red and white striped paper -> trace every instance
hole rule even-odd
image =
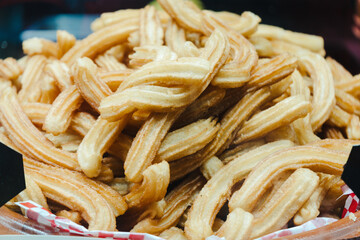
[[[344,196],[348,195],[348,196],[345,202],[344,208],[342,214],[342,218],[346,217],[351,213],[355,213],[358,209],[359,211],[359,199],[355,194],[347,185],[343,185],[341,188],[343,192],[342,196],[346,195]]]

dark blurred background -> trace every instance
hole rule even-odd
[[[354,74],[360,73],[360,40],[355,36],[359,31],[354,28],[356,20],[360,23],[360,18],[355,18],[356,12],[360,13],[360,3],[358,8],[356,2],[360,0],[236,0],[202,0],[204,8],[219,11],[225,10],[240,13],[246,10],[254,12],[261,17],[263,23],[275,25],[291,30],[324,36],[327,54],[339,61]],[[78,1],[68,0],[44,0],[40,1],[28,0],[0,0],[0,58],[11,56],[18,57],[22,56],[21,41],[33,36],[38,36],[53,39],[55,35],[55,30],[61,28],[74,34],[81,39],[90,33],[89,24],[101,13],[126,8],[142,8],[151,1],[143,0],[82,0]]]

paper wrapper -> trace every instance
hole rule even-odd
[[[147,234],[140,233],[120,232],[98,231],[89,231],[84,227],[73,222],[65,218],[56,216],[50,212],[39,205],[31,201],[25,201],[15,203],[24,210],[25,216],[39,223],[50,227],[57,228],[61,232],[66,232],[68,233],[90,237],[94,237],[111,239],[120,240],[162,240],[162,238]],[[337,220],[336,219],[330,218],[317,218],[297,227],[281,230],[262,237],[257,239],[265,240],[296,234],[307,231],[324,226]],[[211,236],[205,240],[224,240],[224,238],[220,238],[215,236]]]
[[[351,213],[353,213],[360,209],[359,203],[359,199],[355,194],[347,185],[343,185],[341,188],[343,192],[342,196],[346,195],[344,196],[348,195],[348,196],[345,202],[344,208],[342,214],[342,218],[346,217]]]

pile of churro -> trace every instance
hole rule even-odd
[[[260,24],[261,18],[250,12],[239,14],[201,10],[191,2],[180,0],[157,0],[163,10],[158,10],[151,6],[136,10],[130,9],[103,14],[90,25],[94,32],[80,41],[66,31],[57,31],[57,42],[36,38],[23,41],[24,58],[16,60],[10,57],[0,61],[0,141],[23,155],[27,188],[6,205],[13,208],[13,201],[33,200],[60,216],[65,217],[92,230],[127,231],[149,233],[168,239],[202,240],[211,235],[223,237],[227,240],[253,239],[288,226],[300,225],[319,216],[330,216],[338,218],[339,210],[342,205],[340,176],[352,145],[360,143],[360,75],[354,76],[335,60],[326,56],[322,37],[289,31],[278,27]]]

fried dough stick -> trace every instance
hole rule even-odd
[[[137,223],[131,231],[134,232],[143,232],[157,235],[170,227],[175,226],[181,216],[187,208],[194,200],[204,183],[204,179],[199,175],[192,174],[188,177],[169,193],[165,198],[166,205],[162,216],[158,218],[146,218]]]
[[[303,96],[299,95],[295,95],[287,98],[278,103],[271,107],[256,114],[251,118],[245,122],[243,126],[237,134],[234,143],[238,144],[245,141],[250,140],[261,137],[273,130],[277,128],[288,124],[299,118],[305,117],[310,111],[311,106],[309,102],[305,100]]]
[[[317,217],[320,213],[319,208],[328,191],[335,183],[339,181],[339,177],[336,177],[332,175],[324,174],[318,174],[320,179],[319,180],[319,184],[315,190],[313,192],[310,197],[298,211],[295,215],[293,220],[295,225],[300,225],[304,223]]]
[[[330,174],[339,175],[343,172],[343,165],[346,161],[348,155],[344,152],[335,151],[323,148],[308,146],[299,146],[293,148],[287,149],[279,152],[265,159],[254,170],[247,178],[241,188],[233,194],[229,202],[229,207],[230,211],[236,208],[240,207],[246,211],[251,211],[264,192],[269,188],[271,181],[287,170],[295,169],[301,167],[305,167],[317,171]]]
[[[152,203],[163,199],[167,191],[168,186],[170,181],[170,172],[169,165],[165,160],[160,163],[154,164],[150,166],[142,173],[143,177],[141,184],[137,184],[132,187],[130,191],[125,197],[126,202],[128,203],[129,207],[143,207],[150,203]]]
[[[59,50],[59,57],[61,57],[75,45],[76,41],[76,40],[75,36],[71,34],[66,31],[62,30],[57,30],[56,34],[57,36],[57,42]]]
[[[219,19],[220,19],[237,32],[241,34],[246,37],[248,37],[254,33],[256,31],[260,21],[261,21],[261,18],[255,14],[251,12],[247,11],[245,11],[240,15],[230,12],[225,11],[222,11],[218,12],[214,12]]]
[[[301,144],[307,144],[307,143],[319,140],[319,137],[318,137],[314,134],[310,124],[310,116],[309,114],[302,118],[296,120],[291,124],[296,134],[297,141]],[[291,91],[291,95],[301,95],[305,97],[305,100],[309,101],[310,99],[310,92],[308,88],[307,88],[303,79],[298,70],[295,70],[292,74],[291,76],[292,80]]]
[[[201,149],[212,140],[215,136],[220,126],[215,122],[217,121],[210,118],[208,119],[202,119],[194,123],[188,125],[182,128],[168,133],[164,139],[157,153],[156,160],[157,162],[164,161],[173,161],[182,157],[192,154]]]
[[[21,102],[36,102],[40,97],[40,87],[39,85],[41,81],[40,78],[46,63],[46,59],[44,56],[40,55],[36,55],[29,58],[25,69],[21,79],[21,89],[18,94],[18,97]]]
[[[244,179],[256,165],[260,161],[270,155],[282,149],[288,148],[293,146],[292,142],[285,140],[266,144],[246,153],[230,162],[219,170],[205,185],[201,190],[194,202],[189,213],[185,226],[185,233],[188,238],[192,240],[204,239],[212,234],[212,225],[217,213],[230,195],[232,186],[236,183]]]
[[[175,112],[165,113],[153,113],[149,118],[143,125],[137,134],[130,148],[128,153],[124,164],[125,174],[128,179],[133,182],[141,182],[143,177],[142,173],[149,167],[154,159],[163,139],[167,133],[173,123],[178,116],[181,112],[179,110]]]
[[[27,168],[42,169],[47,172],[51,175],[52,173],[57,174],[60,176],[66,176],[67,179],[77,181],[84,185],[84,187],[88,187],[92,189],[104,199],[105,199],[107,203],[111,209],[114,215],[117,216],[122,215],[126,211],[128,207],[125,201],[122,196],[108,185],[96,180],[90,179],[82,173],[77,172],[66,169],[60,167],[47,165],[29,158],[25,157],[24,156],[23,160]]]
[[[78,109],[83,101],[81,96],[76,87],[73,85],[63,91],[58,95],[53,103],[50,108],[48,112],[42,127],[46,132],[51,133],[57,135],[66,131],[70,125],[72,117],[74,111]]]
[[[76,61],[74,68],[74,81],[77,88],[82,97],[91,105],[93,109],[98,110],[101,100],[108,96],[112,94],[111,90],[97,75],[98,70],[96,65],[88,58],[81,58]]]
[[[57,165],[74,170],[80,170],[75,154],[69,153],[58,149],[48,140],[41,133],[31,122],[22,109],[17,98],[15,90],[10,85],[2,89],[2,93],[0,97],[0,120],[5,129],[8,133],[10,138],[17,148],[21,149],[22,153],[27,156],[29,156],[52,165]]]
[[[114,142],[127,123],[129,117],[125,117],[118,121],[113,122],[109,122],[106,120],[99,117],[91,128],[87,133],[80,144],[77,153],[77,158],[80,166],[83,172],[89,177],[96,177],[100,174],[101,170],[103,154],[107,151]]]
[[[0,59],[0,77],[1,77],[12,80],[16,80],[22,73],[23,72],[17,61],[13,58],[9,57],[5,59],[4,60]]]
[[[78,59],[82,57],[86,57],[93,58],[99,53],[103,52],[108,49],[117,44],[124,42],[128,38],[129,34],[138,29],[137,20],[133,19],[128,19],[127,21],[121,22],[112,26],[102,28],[102,29],[91,34],[84,39],[77,42],[60,60],[64,62],[70,66]]]
[[[160,237],[164,239],[171,240],[188,240],[184,234],[184,232],[180,229],[176,227],[172,227],[162,232],[159,236]]]
[[[220,128],[214,140],[205,147],[198,152],[191,155],[170,163],[171,175],[171,179],[172,181],[177,179],[196,169],[213,156],[217,154],[221,154],[230,144],[235,136],[234,135],[243,124],[255,110],[269,98],[270,94],[268,88],[264,88],[259,90],[252,94],[247,94],[231,109],[227,112],[223,118],[220,123]]]
[[[251,238],[256,238],[275,231],[281,229],[294,215],[309,198],[317,187],[319,182],[319,178],[315,172],[305,168],[298,169],[284,182],[280,188],[264,206],[257,215],[252,224]],[[235,211],[240,208],[236,208]]]
[[[157,85],[146,85],[150,83],[142,76],[136,81],[128,81],[120,86],[116,93],[106,98],[102,101],[99,109],[102,116],[107,119],[114,120],[121,118],[124,114],[133,112],[138,109],[139,110],[161,111],[170,110],[188,105],[198,97],[207,87],[214,76],[225,62],[229,53],[228,41],[225,35],[219,31],[214,31],[202,52],[201,58],[193,58],[195,66],[190,67],[188,71],[192,72],[199,81],[190,81],[188,84],[194,83],[198,86],[176,87],[165,87]],[[164,76],[155,73],[153,78],[150,78],[150,82],[160,84],[165,82]],[[203,65],[208,60],[211,68],[204,71],[199,71],[199,67]],[[182,70],[177,75],[184,81],[188,75],[185,78]],[[150,65],[157,65],[162,66],[164,63],[155,62]],[[148,83],[145,85],[137,85],[140,83]],[[169,61],[170,64],[174,64],[173,61]],[[169,78],[166,78],[167,82],[169,82]],[[179,63],[186,60],[182,59]],[[175,83],[171,81],[169,83]]]
[[[295,45],[280,41],[272,41],[273,48],[279,53],[288,52],[295,54],[299,60],[299,67],[309,74],[313,82],[313,90],[312,111],[310,115],[311,120],[311,124],[314,132],[318,130],[324,122],[328,119],[335,104],[335,92],[334,83],[331,71],[324,58],[318,54],[313,53]]]
[[[240,208],[235,209],[235,210],[228,214],[226,221],[220,228],[216,233],[216,236],[223,237],[227,240],[245,240],[250,238],[251,231],[253,227],[254,218],[251,213],[245,211]]]
[[[68,172],[68,170],[63,170],[59,173],[53,170],[37,167],[26,162],[24,162],[26,174],[29,174],[40,187],[47,198],[59,203],[69,208],[80,212],[82,217],[89,223],[89,230],[105,230],[114,231],[116,228],[115,215],[106,201],[100,194],[90,187],[83,183],[85,182],[72,178],[71,174],[63,174]]]

